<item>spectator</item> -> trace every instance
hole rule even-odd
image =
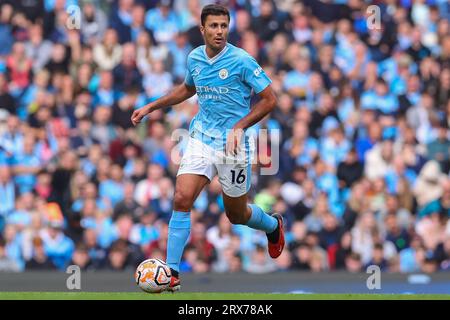
[[[54,264],[47,256],[45,252],[42,239],[39,237],[35,237],[33,240],[33,249],[32,258],[26,262],[25,268],[28,272],[28,270],[56,270],[56,266]]]
[[[152,64],[151,72],[144,75],[143,84],[145,88],[147,96],[150,100],[155,100],[167,93],[173,84],[172,75],[164,70],[163,62],[160,60],[155,60]]]
[[[353,184],[360,179],[363,175],[364,165],[358,160],[358,156],[355,149],[350,149],[345,158],[338,164],[337,169],[337,175],[339,182],[340,188],[344,189],[351,188]]]
[[[123,171],[121,167],[117,164],[113,164],[110,168],[110,172],[109,179],[100,182],[99,189],[99,196],[104,199],[109,203],[112,208],[119,202],[123,200],[123,192],[124,186],[123,175]]]
[[[12,26],[10,25],[13,12],[13,7],[9,4],[6,3],[1,5],[0,10],[1,14],[0,15],[0,40],[3,45],[0,49],[0,56],[8,55],[11,51],[14,41],[12,30]]]
[[[41,163],[38,157],[34,153],[34,145],[35,141],[33,136],[27,136],[24,138],[23,151],[19,154],[14,155],[12,162],[13,162],[13,169],[15,176],[15,182],[19,189],[19,192],[22,193],[28,192],[33,190],[35,186],[36,182],[36,175],[41,169]]]
[[[5,110],[9,114],[16,114],[17,110],[15,109],[17,108],[15,99],[12,96],[9,92],[7,86],[8,86],[7,81],[6,75],[0,72],[0,111]]]
[[[206,238],[205,225],[201,222],[196,222],[192,227],[192,229],[189,244],[196,250],[198,254],[198,258],[203,262],[209,267],[216,258],[216,251],[214,247]]]
[[[135,195],[135,199],[141,206],[146,207],[149,205],[151,200],[160,197],[160,190],[157,182],[162,178],[163,174],[163,170],[161,166],[156,164],[149,164],[147,171],[147,175],[146,179],[144,179],[137,183],[136,188]]]
[[[50,59],[44,67],[52,74],[58,72],[62,73],[67,74],[69,70],[69,58],[67,50],[67,48],[64,44],[60,43],[56,43],[53,47]]]
[[[94,59],[95,63],[99,66],[100,70],[104,70],[111,71],[119,64],[122,56],[122,48],[118,42],[118,38],[116,30],[109,27],[105,32],[103,42],[95,44],[93,51]]]
[[[181,272],[185,272],[202,273],[206,272],[210,269],[209,268],[208,264],[199,257],[199,252],[193,247],[189,245],[187,245],[184,251],[183,258],[180,264],[180,270]]]
[[[15,204],[16,194],[18,194],[18,191],[12,179],[12,174],[10,168],[7,166],[1,166],[0,169],[0,215],[0,219],[5,220],[8,215],[14,210]]]
[[[441,197],[426,204],[423,209],[419,213],[419,218],[425,217],[434,213],[438,213],[444,217],[450,217],[450,180],[448,179],[442,182],[442,195]]]
[[[136,61],[136,49],[134,43],[127,43],[123,45],[122,56],[120,63],[114,67],[113,72],[115,88],[120,91],[124,91],[133,88],[142,88],[142,77],[137,68]]]
[[[113,107],[112,114],[111,118],[114,125],[125,130],[132,128],[132,124],[130,119],[137,101],[137,97],[138,93],[132,89],[131,89],[123,95]]]
[[[260,274],[273,272],[277,269],[275,262],[268,257],[266,248],[257,245],[255,250],[252,254],[251,259],[247,267],[244,266],[244,269],[246,272]]]
[[[6,255],[5,245],[5,241],[4,240],[0,238],[0,271],[5,272],[18,272],[20,271],[20,267],[10,258]]]
[[[26,56],[25,47],[24,43],[20,42],[16,42],[13,46],[11,54],[7,57],[6,62],[6,66],[8,69],[10,76],[10,81],[9,85],[11,94],[17,97],[26,89],[29,84],[31,79],[32,63],[31,59]]]
[[[422,169],[418,177],[417,182],[413,191],[416,198],[419,206],[422,207],[428,203],[439,198],[442,194],[442,182],[445,178],[445,177],[440,170],[440,167],[438,162],[432,160],[427,162]]]
[[[160,195],[156,198],[151,200],[149,206],[154,209],[157,214],[158,218],[168,223],[169,221],[172,210],[173,196],[174,192],[174,188],[173,184],[171,180],[167,178],[162,178],[159,183]]]
[[[446,122],[441,121],[438,130],[438,135],[436,139],[427,145],[427,154],[429,159],[433,159],[439,162],[442,172],[446,172],[450,170],[450,140],[448,136],[448,127]]]
[[[93,269],[97,270],[102,268],[105,262],[107,254],[105,249],[104,249],[98,244],[96,231],[92,228],[85,228],[83,234],[83,242],[86,246],[87,251],[89,256],[90,263]]]
[[[141,246],[143,248],[152,242],[159,238],[159,232],[155,225],[155,222],[158,216],[154,212],[148,211],[143,214],[140,218],[140,222],[134,225],[131,231],[130,237],[130,241]]]
[[[342,234],[334,256],[334,263],[330,263],[332,268],[333,266],[335,270],[341,270],[346,268],[346,260],[347,256],[352,252],[351,244],[352,246],[352,236],[351,232],[347,231],[346,232]]]
[[[144,210],[139,205],[134,198],[135,185],[130,182],[125,182],[123,188],[123,199],[114,206],[113,215],[113,221],[117,220],[121,216],[125,214],[131,214],[135,223],[138,222],[144,213]]]
[[[400,226],[396,215],[392,214],[388,214],[384,220],[384,224],[386,227],[386,240],[392,242],[395,246],[398,252],[405,248],[409,247],[410,237],[406,229]]]
[[[70,261],[74,250],[74,244],[72,240],[63,233],[62,229],[63,227],[62,222],[58,221],[51,221],[47,228],[42,230],[40,236],[42,239],[45,253],[54,265],[60,270],[64,270]]]
[[[299,270],[310,270],[311,253],[311,248],[308,244],[304,243],[300,243],[298,246],[294,247],[293,251],[294,259],[293,264],[293,268]]]
[[[80,270],[85,271],[91,269],[92,265],[92,264],[88,251],[86,244],[81,243],[76,246],[72,256],[72,261],[71,259],[70,265],[74,265],[79,266]]]
[[[421,239],[416,235],[411,241],[410,247],[405,249],[401,251],[399,255],[400,261],[400,272],[406,273],[407,272],[415,272],[419,271],[422,263],[425,258],[425,251]]]
[[[327,257],[327,256],[322,250],[318,250],[316,249],[312,251],[310,261],[310,266],[311,272],[323,272],[328,270],[329,268]]]
[[[222,251],[227,249],[230,245],[232,232],[232,226],[225,215],[222,213],[219,219],[217,225],[213,226],[207,230],[206,235],[207,239],[213,246],[217,252],[218,257],[222,257]]]
[[[128,251],[127,251],[127,244],[121,241],[119,241],[112,244],[108,254],[107,261],[105,267],[106,270],[115,271],[123,271],[128,267],[132,267],[127,264]]]
[[[255,18],[252,25],[252,28],[259,31],[259,37],[264,41],[271,41],[276,33],[282,32],[286,31],[285,25],[287,18],[287,14],[277,9],[277,8],[274,2],[270,0],[264,0],[260,2],[259,13],[258,17]]]
[[[361,272],[363,267],[362,265],[361,256],[357,253],[355,253],[353,252],[346,256],[345,261],[346,266],[346,270],[352,273],[357,273]]]
[[[29,33],[29,40],[25,44],[25,49],[27,57],[33,61],[33,72],[36,72],[42,69],[46,65],[50,58],[53,46],[52,42],[44,39],[43,30],[42,26],[39,24],[35,24],[30,27]]]
[[[171,9],[170,4],[170,0],[161,0],[156,8],[148,10],[145,19],[145,26],[149,29],[154,33],[155,40],[159,43],[167,43],[174,39],[176,35],[180,29],[180,23],[178,15]]]
[[[331,267],[333,267],[334,259],[336,251],[339,246],[339,241],[344,231],[342,227],[340,226],[337,218],[333,214],[329,213],[323,217],[323,227],[321,231],[319,231],[318,235],[321,247],[326,250],[327,254],[327,261],[331,262]]]
[[[95,5],[92,1],[88,0],[89,1],[84,1],[82,8],[82,17],[81,23],[84,27],[80,30],[85,43],[92,45],[100,41],[103,37],[107,27],[107,19],[105,13],[101,10],[97,9]]]
[[[133,16],[134,0],[118,0],[117,3],[117,10],[112,10],[109,18],[110,24],[109,22],[109,27],[115,30],[118,30],[119,38],[120,39],[125,41],[127,35],[126,33],[133,21]]]

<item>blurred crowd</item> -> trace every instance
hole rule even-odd
[[[262,164],[255,165],[250,199],[268,212],[280,212],[286,218],[287,248],[276,261],[268,258],[265,234],[240,225],[231,225],[225,216],[220,184],[215,178],[200,195],[192,212],[192,231],[181,265],[181,272],[245,272],[258,273],[292,270],[363,272],[368,265],[377,265],[385,272],[436,272],[450,269],[450,96],[450,8],[447,0],[327,0],[234,0],[220,2],[231,10],[230,42],[244,49],[256,58],[272,80],[279,101],[275,111],[254,127],[276,131],[269,144],[280,148],[277,175],[259,175]],[[171,214],[175,175],[180,154],[173,151],[178,142],[170,138],[174,129],[186,128],[198,109],[196,96],[176,106],[152,113],[150,118],[135,128],[129,120],[133,110],[162,96],[185,78],[187,53],[204,42],[198,28],[202,6],[212,1],[195,0],[13,0],[0,0],[0,271],[61,270],[73,263],[85,270],[133,270],[145,257],[165,258],[168,222]],[[258,149],[259,159],[271,158],[267,152]]]

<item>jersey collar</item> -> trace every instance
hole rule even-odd
[[[217,54],[214,57],[210,58],[208,56],[206,52],[206,44],[204,47],[203,51],[208,63],[212,65],[213,63],[217,61],[228,51],[229,47],[228,43],[226,43],[225,47]]]

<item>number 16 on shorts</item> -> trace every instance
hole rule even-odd
[[[244,174],[244,169],[240,169],[236,176],[236,174],[237,170],[232,169],[231,172],[231,183],[234,184],[241,184],[245,182],[246,178],[246,177]]]

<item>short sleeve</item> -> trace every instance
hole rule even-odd
[[[195,86],[193,78],[191,74],[190,67],[190,58],[188,55],[187,64],[185,79],[185,83],[189,86]]]
[[[252,56],[247,56],[244,63],[242,73],[243,81],[251,87],[257,94],[264,90],[268,85],[270,85],[272,81],[270,79]]]

